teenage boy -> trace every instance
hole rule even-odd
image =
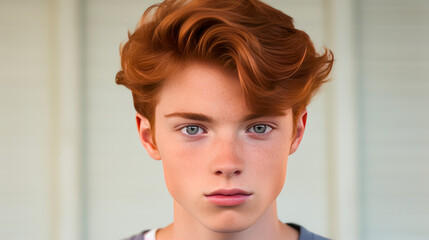
[[[121,49],[122,70],[117,74],[116,81],[130,89],[133,95],[138,131],[142,144],[153,159],[162,160],[166,185],[174,200],[174,221],[166,227],[143,232],[130,238],[134,240],[188,240],[192,239],[217,240],[227,239],[234,240],[268,239],[273,240],[320,240],[325,239],[296,224],[284,224],[278,220],[276,200],[285,182],[288,156],[296,151],[303,136],[307,117],[306,107],[314,94],[326,80],[333,64],[333,54],[327,49],[324,54],[317,54],[307,34],[294,28],[291,17],[257,0],[167,0],[146,10],[135,32],[129,35],[129,40]]]

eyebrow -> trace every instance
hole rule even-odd
[[[165,115],[166,118],[174,117],[178,117],[186,119],[198,121],[209,122],[209,123],[213,122],[213,118],[203,114],[187,112],[176,112],[169,114]]]
[[[173,113],[172,113],[164,115],[166,118],[177,117],[178,117],[191,120],[206,122],[210,123],[214,122],[213,118],[209,116],[202,114],[198,113],[186,112],[175,112]],[[263,115],[254,113],[251,113],[243,118],[242,121],[247,121],[263,117]]]
[[[255,113],[252,113],[248,115],[243,118],[243,121],[247,121],[263,117],[263,115]]]

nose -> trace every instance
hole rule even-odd
[[[218,176],[228,177],[228,178],[242,174],[243,169],[244,165],[242,159],[242,153],[241,149],[240,144],[237,139],[232,137],[228,138],[224,138],[221,140],[216,141],[213,147],[211,169],[212,173]]]

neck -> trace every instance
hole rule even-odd
[[[176,202],[174,202],[174,223],[158,232],[157,236],[157,240],[172,239],[178,240],[193,239],[218,240],[241,240],[245,239],[247,240],[266,239],[268,235],[272,239],[297,239],[297,233],[289,227],[278,220],[276,202],[275,200],[263,213],[257,220],[248,227],[244,226],[233,231],[211,230],[210,227],[203,224],[196,219],[187,211]]]

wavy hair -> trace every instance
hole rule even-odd
[[[306,33],[295,28],[291,17],[257,0],[167,0],[163,2],[149,7],[144,13],[135,31],[128,34],[129,40],[121,46],[120,52],[122,69],[116,74],[116,83],[123,85],[132,91],[135,109],[153,124],[158,93],[164,80],[187,61],[197,60],[213,63],[228,71],[237,73],[248,107],[256,113],[266,115],[280,115],[287,109],[292,108],[295,126],[298,115],[309,103],[313,95],[327,79],[332,67],[334,58],[332,52],[325,48],[323,54],[317,53],[312,42]]]

